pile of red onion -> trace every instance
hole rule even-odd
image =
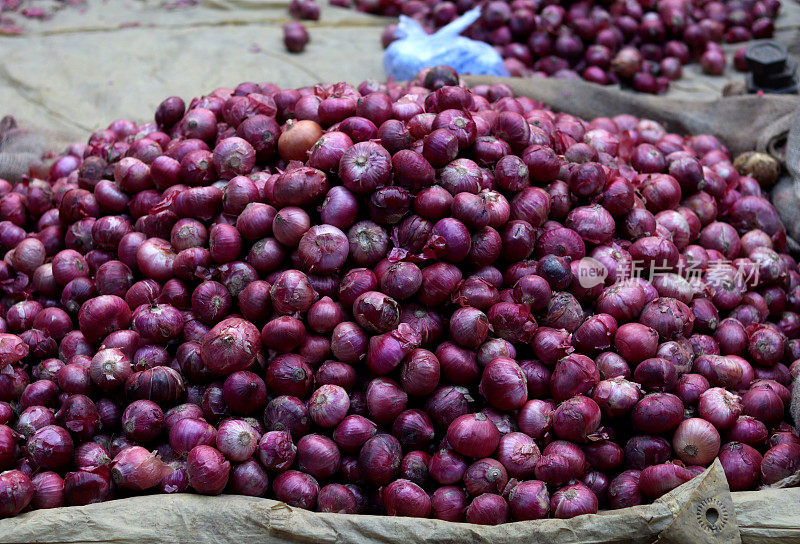
[[[640,92],[661,94],[667,90],[670,82],[681,78],[682,66],[690,62],[699,62],[705,74],[722,75],[726,65],[726,56],[719,43],[736,43],[772,37],[774,30],[774,21],[780,9],[780,0],[614,0],[610,2],[580,1],[564,6],[555,0],[330,0],[331,4],[344,7],[353,6],[360,11],[393,16],[403,14],[415,19],[431,33],[452,21],[468,10],[478,7],[482,10],[480,19],[464,32],[465,36],[491,44],[499,52],[512,76],[549,77],[565,79],[582,79],[603,85],[620,84]],[[300,17],[313,11],[316,0],[293,0],[293,15]],[[389,25],[382,37],[384,48],[395,39],[396,25]],[[743,51],[734,60],[737,69],[746,69]]]
[[[194,99],[166,98],[149,124],[117,120],[16,186],[0,182],[0,471],[0,516],[33,509],[86,504],[143,493],[232,493],[278,499],[296,507],[325,512],[388,514],[487,524],[548,517],[560,518],[647,503],[690,479],[719,457],[733,490],[754,489],[792,474],[800,467],[800,438],[787,421],[791,377],[800,370],[800,272],[786,249],[785,230],[756,180],[735,171],[728,150],[714,137],[673,135],[657,123],[625,115],[588,122],[517,96],[504,84],[466,89],[451,68],[437,66],[408,84],[367,82],[287,89],[248,82]]]

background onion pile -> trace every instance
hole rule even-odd
[[[682,66],[690,62],[700,62],[704,74],[721,75],[726,67],[726,56],[719,43],[731,44],[773,37],[775,19],[780,9],[780,0],[735,0],[731,1],[677,0],[615,0],[611,2],[578,1],[565,7],[555,0],[329,0],[332,5],[351,7],[365,12],[391,16],[406,15],[416,19],[428,32],[434,32],[474,7],[482,7],[481,18],[464,32],[465,36],[493,45],[505,60],[505,64],[512,76],[525,76],[582,79],[603,85],[620,83],[641,92],[661,94],[666,91],[671,81],[681,78]],[[320,12],[314,0],[293,0],[289,12],[297,18],[317,19]],[[744,46],[736,51],[732,62],[737,70],[747,71]],[[395,24],[388,26],[383,36],[383,47],[394,41]]]
[[[695,476],[719,456],[734,491],[775,482],[800,466],[800,439],[785,419],[792,371],[800,370],[800,273],[785,249],[785,232],[756,179],[738,174],[726,149],[714,137],[673,135],[656,123],[626,115],[587,122],[517,97],[503,84],[465,89],[451,69],[439,66],[409,84],[341,84],[294,89],[248,82],[185,102],[173,96],[158,106],[153,123],[114,122],[15,188],[2,182],[0,204],[0,315],[0,512],[7,517],[29,508],[81,505],[137,493],[225,492],[276,498],[294,506],[327,512],[381,513],[487,524],[552,516],[561,518],[648,502]],[[632,262],[661,272],[652,280],[621,281]],[[586,255],[603,264],[610,273],[598,286],[581,280],[593,269]]]

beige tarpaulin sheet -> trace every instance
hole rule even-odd
[[[158,103],[169,95],[179,95],[188,100],[222,86],[234,86],[241,81],[273,81],[285,87],[296,87],[324,81],[360,81],[370,78],[384,79],[380,35],[390,19],[327,6],[327,0],[319,2],[322,13],[319,21],[306,21],[312,39],[303,54],[295,55],[284,51],[281,25],[290,20],[287,10],[288,1],[250,0],[213,0],[194,7],[165,10],[157,0],[102,1],[90,0],[85,11],[73,6],[60,9],[50,21],[27,21],[25,35],[0,37],[0,116],[10,112],[34,128],[45,129],[58,144],[86,140],[90,132],[120,117],[149,122]]]

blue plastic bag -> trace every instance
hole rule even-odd
[[[480,9],[472,9],[433,34],[428,35],[417,22],[407,16],[401,16],[396,33],[399,39],[390,44],[383,57],[384,67],[387,74],[400,81],[412,80],[422,68],[444,65],[454,68],[459,74],[476,74],[508,76],[508,72],[499,53],[489,44],[459,36],[463,31],[479,18]]]

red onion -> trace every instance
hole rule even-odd
[[[601,414],[599,406],[591,399],[578,394],[559,405],[553,413],[553,429],[557,437],[577,442],[585,442],[591,434],[599,428]]]
[[[35,489],[30,479],[24,474],[18,470],[10,470],[0,473],[0,504],[2,504],[2,508],[0,508],[0,516],[5,517],[14,516],[20,512],[29,505],[35,493]]]
[[[431,456],[424,452],[418,450],[409,452],[403,459],[401,463],[399,474],[402,477],[420,485],[424,484],[427,480],[429,476],[429,471],[428,466],[430,462]]]
[[[720,441],[719,433],[712,424],[701,418],[690,418],[682,422],[677,428],[673,436],[673,446],[678,457],[687,464],[698,465],[708,465],[716,456],[719,451]]]
[[[466,510],[466,518],[467,522],[481,525],[497,525],[508,521],[509,515],[509,508],[507,502],[500,495],[489,493],[485,493],[475,498],[474,498]]]
[[[265,381],[267,386],[274,391],[291,395],[305,399],[310,392],[313,380],[313,371],[303,358],[299,356],[291,354],[286,354],[277,357],[272,361],[267,369],[266,377]]]
[[[147,400],[137,400],[130,404],[123,413],[122,418],[122,426],[126,436],[133,440],[145,442],[153,439],[159,435],[164,425],[164,414],[160,407],[154,402]]]
[[[499,444],[500,436],[496,426],[484,414],[467,414],[459,417],[450,424],[447,431],[447,440],[454,450],[468,457],[481,458],[490,456],[495,450]]]
[[[405,410],[398,415],[394,420],[392,427],[392,434],[407,448],[417,448],[424,449],[433,441],[434,435],[433,425],[426,413],[420,410]]]
[[[599,351],[607,349],[611,346],[611,340],[617,331],[617,324],[612,316],[605,314],[598,314],[588,318],[574,331],[572,340],[575,346],[582,351],[588,352]]]
[[[250,458],[257,448],[259,438],[258,434],[253,427],[243,420],[230,419],[225,421],[220,424],[216,436],[216,447],[226,458],[234,462],[242,462]]]
[[[516,355],[516,350],[512,344],[506,340],[502,339],[489,339],[480,346],[476,358],[480,366],[484,367],[497,357],[507,357],[513,359]],[[526,372],[526,377],[529,375]],[[530,383],[530,378],[527,379]]]
[[[438,389],[434,392],[426,402],[425,409],[437,426],[442,428],[446,428],[457,418],[470,412],[475,403],[474,399],[470,396],[469,392],[466,388],[458,386],[446,386]]]
[[[609,502],[612,508],[623,508],[643,504],[644,498],[639,490],[640,472],[637,470],[626,470],[619,475],[610,482],[608,492]]]
[[[230,475],[230,488],[234,493],[249,496],[261,497],[265,495],[268,487],[268,475],[262,466],[254,459],[253,458],[234,466]]]
[[[646,495],[652,498],[657,498],[668,492],[691,479],[693,475],[690,471],[679,465],[671,463],[665,463],[647,467],[642,470],[639,485],[640,490]]]
[[[545,518],[548,514],[550,506],[550,497],[545,486],[542,482],[535,480],[521,482],[515,486],[508,495],[509,507],[513,518],[517,521],[521,521]]]
[[[701,394],[698,403],[698,414],[704,419],[710,422],[718,429],[727,429],[733,426],[743,409],[741,402],[741,397],[722,388],[715,387],[709,389]]]
[[[94,442],[87,442],[75,448],[75,455],[74,464],[80,468],[95,466],[105,466],[110,464],[111,460],[105,447]]]
[[[631,419],[634,426],[641,431],[651,433],[661,433],[674,429],[682,421],[684,405],[677,396],[667,393],[652,393],[641,399],[631,412]]]
[[[273,488],[276,498],[292,506],[308,509],[313,509],[317,502],[319,490],[319,485],[313,477],[307,474],[293,470],[289,470],[278,475],[273,482]]]
[[[25,387],[20,398],[20,407],[26,409],[30,407],[39,405],[51,407],[55,407],[58,396],[60,391],[55,382],[58,378],[58,374],[65,365],[62,364],[51,379],[45,379],[39,380],[30,384]],[[10,419],[10,414],[7,419]]]
[[[92,380],[96,385],[104,390],[111,390],[120,388],[131,375],[132,371],[131,363],[122,350],[115,348],[100,351],[92,358],[92,362],[89,370]]]
[[[401,323],[393,332],[371,337],[366,356],[367,366],[373,374],[382,375],[386,374],[398,366],[408,353],[419,346],[421,337],[418,332],[405,323]],[[437,353],[437,357],[441,358]]]
[[[775,445],[765,453],[761,465],[761,474],[762,482],[768,485],[773,484],[783,479],[794,475],[800,467],[800,445],[789,443]]]
[[[691,406],[696,404],[702,394],[710,388],[710,384],[706,378],[699,374],[684,374],[677,382],[674,392],[681,400],[685,406]]]
[[[55,470],[62,468],[72,460],[74,448],[72,439],[64,428],[53,425],[47,425],[34,432],[28,440],[27,445],[28,456],[35,465],[42,468]]]
[[[33,487],[33,495],[30,503],[32,507],[37,509],[44,508],[55,508],[63,506],[65,501],[64,494],[64,481],[56,472],[42,472],[31,478],[31,483]]]
[[[247,415],[259,410],[265,406],[267,398],[267,393],[264,381],[257,375],[251,372],[245,371],[238,371],[229,375],[225,381],[223,387],[223,395],[226,403],[233,412],[238,414]]]
[[[500,439],[499,445],[497,451],[497,457],[512,478],[523,478],[532,476],[540,455],[539,449],[533,439],[526,434],[518,432],[513,432],[505,435]]]
[[[522,407],[528,397],[526,377],[517,363],[512,359],[504,357],[499,357],[492,360],[485,368],[482,375],[479,390],[491,405],[501,410],[512,411]]]
[[[626,507],[660,495],[703,469],[718,454],[734,489],[754,488],[763,468],[772,480],[790,471],[795,456],[778,450],[763,464],[754,448],[800,444],[784,422],[799,347],[793,338],[800,329],[797,263],[786,252],[783,228],[757,181],[734,170],[729,152],[714,136],[679,137],[655,122],[624,115],[587,121],[549,110],[502,84],[465,87],[451,68],[426,69],[410,84],[323,85],[292,90],[248,82],[198,98],[188,106],[175,97],[159,105],[155,124],[117,121],[34,177],[50,179],[0,187],[0,244],[7,252],[0,274],[4,291],[0,330],[0,400],[19,406],[19,416],[0,403],[0,436],[0,468],[17,468],[26,475],[74,464],[79,470],[57,476],[53,504],[87,504],[112,497],[112,476],[104,457],[123,456],[112,468],[120,489],[145,489],[131,466],[150,459],[149,446],[171,464],[145,488],[265,495],[272,471],[275,496],[296,506],[334,512],[381,512],[485,523],[592,512],[592,502]],[[746,9],[727,14],[714,3],[688,14],[637,6],[531,6],[520,0],[512,5],[491,1],[469,35],[499,48],[511,72],[616,82],[659,93],[691,54],[718,49],[708,41],[746,38]],[[432,7],[412,2],[401,10],[439,28],[472,6],[444,2]],[[774,15],[772,4],[755,8],[759,36]],[[625,275],[633,264],[660,270],[650,281]],[[759,279],[746,285],[739,272]]]
[[[161,366],[157,366],[134,374],[126,381],[125,388],[127,396],[132,399],[147,399],[165,406],[175,402],[183,393],[184,385],[180,374],[173,368]]]
[[[399,443],[394,437],[384,434],[377,434],[365,442],[359,454],[358,460],[359,466],[369,480],[376,485],[385,484],[392,480],[398,472],[401,461],[401,447]]]
[[[210,446],[200,445],[193,448],[188,454],[186,469],[190,485],[196,491],[203,494],[215,495],[221,493],[227,484],[230,470],[230,464],[219,451]]]
[[[597,513],[598,507],[598,499],[590,489],[581,483],[577,482],[566,486],[560,489],[553,494],[550,500],[550,508],[556,518],[561,519],[567,519],[584,514],[592,514]]]
[[[351,489],[341,484],[333,484],[325,485],[319,492],[317,498],[317,508],[319,512],[342,513],[353,514],[358,512],[358,502],[355,495]]]
[[[315,383],[319,385],[336,385],[348,391],[354,388],[357,378],[355,369],[351,365],[334,361],[326,361],[318,368],[315,377]]]
[[[399,479],[381,489],[381,498],[388,514],[392,516],[423,517],[429,517],[431,510],[431,500],[425,491],[415,483],[405,479]]]
[[[751,446],[737,442],[730,442],[722,446],[719,455],[719,460],[725,472],[729,485],[732,490],[741,490],[751,488],[759,479],[762,462],[762,455]]]
[[[604,413],[611,417],[621,416],[627,414],[638,402],[640,398],[640,390],[637,385],[621,377],[617,377],[612,379],[599,382],[594,388],[592,395],[593,399]]]
[[[353,314],[358,324],[367,330],[374,333],[380,333],[389,331],[396,327],[399,321],[400,312],[398,303],[390,297],[382,293],[374,291],[368,291],[357,298],[353,304]]]
[[[644,360],[636,367],[633,374],[634,380],[646,389],[657,391],[672,391],[677,383],[677,369],[671,362],[658,357]]]
[[[557,362],[550,381],[550,388],[555,400],[562,401],[579,394],[588,393],[600,379],[599,371],[593,361],[585,356],[577,354],[570,354]]]
[[[520,411],[518,418],[518,424],[521,431],[534,438],[542,438],[550,429],[552,425],[552,416],[555,409],[555,404],[551,401],[546,401],[535,399],[526,403]]]
[[[81,306],[78,318],[80,329],[89,341],[97,342],[112,332],[127,328],[131,322],[131,310],[122,298],[112,295],[104,295],[88,300]]]
[[[771,388],[767,386],[753,387],[742,396],[741,400],[744,414],[750,416],[755,417],[769,426],[775,426],[783,420],[784,414],[784,403],[780,396]]]
[[[731,441],[741,442],[754,447],[763,445],[769,437],[769,433],[764,423],[750,416],[740,416],[732,427],[728,431],[725,437]]]
[[[292,465],[296,456],[296,448],[292,441],[291,436],[287,431],[269,431],[262,436],[259,442],[257,452],[259,460],[267,470],[274,471],[281,471],[286,469]]]
[[[464,475],[464,484],[467,491],[470,495],[475,496],[485,493],[501,493],[505,488],[508,481],[508,477],[505,469],[502,464],[493,459],[482,459],[470,465]]]
[[[387,151],[379,145],[372,142],[360,142],[347,149],[340,160],[339,169],[339,174],[345,187],[356,193],[367,193],[386,183],[391,172],[391,157]]]
[[[309,400],[309,414],[312,420],[318,425],[324,427],[333,427],[340,423],[347,413],[350,403],[347,393],[343,388],[336,385],[323,385],[314,392]]]
[[[306,275],[296,270],[289,270],[280,274],[277,279],[273,282],[270,294],[273,307],[277,312],[284,315],[296,312],[306,312],[317,299],[318,295],[311,285]]]
[[[375,421],[381,424],[387,424],[395,420],[405,408],[407,404],[407,396],[397,383],[392,380],[385,378],[376,378],[369,383],[366,392],[366,396],[367,406],[370,414]]]
[[[432,509],[432,516],[436,519],[455,522],[464,521],[467,504],[467,500],[465,494],[460,488],[453,486],[444,486],[436,489],[432,495],[431,499]]]
[[[359,415],[347,415],[336,427],[333,434],[333,438],[342,450],[348,453],[354,453],[360,450],[364,443],[375,435],[377,431],[377,425],[369,419]]]
[[[538,328],[536,322],[527,307],[507,302],[498,302],[489,309],[487,315],[496,335],[509,341],[514,342],[529,342]]]
[[[201,348],[201,354],[204,362],[211,371],[220,374],[228,374],[236,371],[245,370],[253,364],[260,350],[260,335],[257,328],[249,322],[238,318],[227,318],[216,325],[204,336]]]
[[[427,350],[421,349],[416,349],[411,351],[404,361],[401,368],[401,383],[404,390],[410,395],[419,396],[428,395],[434,391],[438,383],[440,375],[440,365],[435,355]]]
[[[170,428],[169,433],[169,444],[177,454],[186,454],[197,445],[213,445],[216,443],[217,431],[209,424],[201,419],[189,417],[174,422]]]
[[[14,429],[25,438],[29,438],[32,434],[41,428],[48,425],[53,425],[57,422],[53,410],[42,406],[32,406],[25,409],[19,416]]]
[[[111,476],[115,484],[120,487],[133,490],[144,490],[158,485],[166,474],[172,470],[161,461],[155,453],[148,452],[145,448],[138,446],[132,446],[124,449],[114,457],[111,463]]]

